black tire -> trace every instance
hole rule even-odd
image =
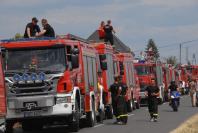
[[[131,100],[129,100],[126,102],[127,108],[127,112],[132,112],[133,108],[133,105]]]
[[[140,102],[138,100],[136,103],[136,109],[140,109]]]
[[[96,117],[95,106],[94,102],[95,103],[93,99],[92,100],[92,111],[86,113],[87,123],[88,128],[89,127],[93,127],[94,126],[96,122]]]
[[[70,124],[69,125],[70,131],[74,132],[78,132],[80,128],[80,112],[77,100],[76,99],[75,106],[76,112],[72,115],[72,119]],[[76,121],[73,121],[74,120]]]
[[[5,123],[5,133],[13,133],[13,128],[14,122],[9,120],[6,120]]]
[[[105,113],[105,115],[107,119],[113,119],[113,115],[112,106],[108,105],[110,106],[106,106]]]
[[[99,112],[99,113],[97,117],[97,122],[102,123],[103,123],[104,118],[105,120],[105,115],[104,111],[100,109]]]
[[[178,110],[178,106],[177,101],[172,101],[172,107],[174,112],[177,112]]]
[[[135,105],[136,105],[134,100],[132,100],[133,108],[133,110],[136,110],[137,109]]]

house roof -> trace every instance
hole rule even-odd
[[[113,35],[114,42],[115,48],[116,50],[120,52],[124,52],[131,53],[132,52],[130,48],[123,43],[117,36]],[[98,30],[97,30],[91,34],[88,38],[87,40],[90,42],[101,42],[100,38],[99,40]]]

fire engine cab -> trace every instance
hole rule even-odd
[[[6,105],[2,107],[2,112],[6,112],[5,118],[6,132],[12,132],[13,125],[17,122],[21,122],[23,130],[27,130],[42,129],[43,125],[48,124],[54,124],[54,121],[60,122],[64,124],[68,124],[72,131],[79,131],[80,118],[86,118],[87,125],[91,127],[96,123],[96,117],[103,117],[104,108],[101,108],[103,104],[97,86],[98,77],[97,74],[98,68],[96,50],[85,42],[72,40],[63,38],[58,38],[23,39],[19,40],[1,40],[0,46],[3,47],[3,63],[6,85],[5,90],[3,89],[3,80],[1,77],[1,95],[5,91],[6,97]],[[0,69],[0,74],[2,74],[2,69]],[[3,106],[5,102],[1,102]],[[4,96],[0,98],[3,100]],[[103,118],[99,119],[103,121]]]

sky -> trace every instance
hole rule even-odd
[[[160,55],[162,58],[172,56],[179,57],[179,44],[182,43],[182,63],[185,63],[186,59],[186,47],[188,47],[188,58],[191,60],[194,53],[198,59],[198,7],[198,0],[0,0],[0,39],[12,38],[17,33],[24,34],[26,24],[30,22],[32,17],[36,17],[40,20],[45,17],[51,26],[55,29],[56,34],[62,35],[69,33],[79,36],[83,38],[87,38],[98,28],[101,21],[112,20],[112,24],[116,32],[116,36],[132,49],[137,55],[142,51],[144,51],[149,39],[153,39],[159,49]],[[41,28],[41,22],[38,23]],[[189,42],[191,40],[195,41]]]

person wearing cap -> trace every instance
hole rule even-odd
[[[38,23],[38,19],[35,17],[33,17],[32,20],[33,21],[27,24],[25,29],[24,38],[31,38],[36,36],[36,34],[40,32],[40,27],[36,24]]]
[[[47,37],[55,37],[55,33],[54,30],[50,24],[49,26],[47,19],[42,19],[41,21],[43,28],[43,30],[36,36],[38,37],[42,37],[40,36]]]
[[[154,122],[152,121],[157,122],[158,114],[158,98],[157,98],[159,95],[159,89],[156,85],[156,83],[154,79],[152,79],[150,84],[145,90],[145,96],[147,97],[148,101],[148,108],[150,115],[150,121],[152,122]]]

